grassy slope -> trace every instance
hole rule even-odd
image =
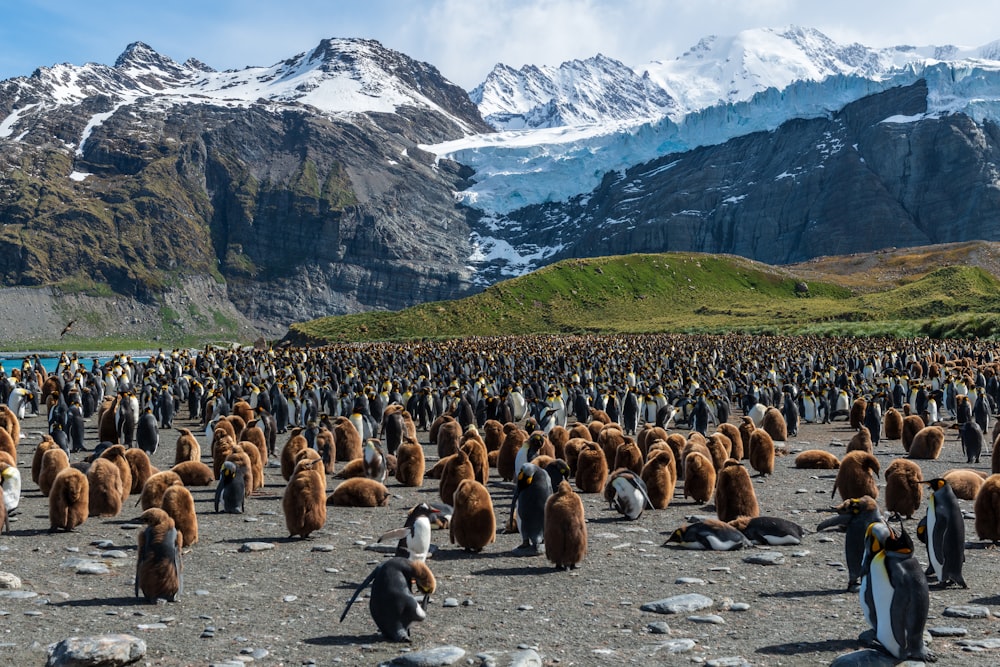
[[[858,335],[943,336],[992,335],[1000,331],[1000,321],[989,313],[1000,311],[1000,281],[981,267],[955,265],[934,269],[933,253],[923,250],[908,263],[921,269],[902,273],[893,283],[882,272],[874,282],[888,288],[884,291],[858,290],[852,284],[860,280],[856,273],[839,280],[835,272],[822,273],[829,281],[808,281],[809,297],[796,296],[795,286],[801,279],[799,272],[773,267],[735,257],[686,253],[636,255],[565,261],[491,287],[480,294],[461,300],[425,304],[394,313],[380,312],[331,317],[293,325],[293,332],[317,341],[335,341],[537,333],[594,332],[714,332],[733,331]]]

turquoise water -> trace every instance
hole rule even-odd
[[[13,368],[20,368],[24,357],[23,356],[6,356],[0,355],[0,361],[8,375]],[[59,360],[59,356],[53,357],[39,356],[43,367],[48,372],[53,372],[56,368]],[[93,361],[93,356],[84,357],[80,355],[79,360],[82,366],[88,370],[92,367]],[[103,356],[97,355],[99,365],[102,365],[112,358],[112,355]],[[149,356],[135,356],[131,358],[140,363],[148,360]]]

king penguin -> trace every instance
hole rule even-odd
[[[927,546],[930,565],[928,574],[932,571],[936,575],[939,586],[944,587],[954,582],[963,588],[967,588],[962,572],[965,555],[965,529],[963,516],[956,496],[947,481],[942,478],[935,478],[924,482],[930,486],[931,492],[928,502],[926,521]]]
[[[610,502],[627,520],[635,520],[639,518],[645,509],[653,509],[645,482],[633,472],[626,469],[617,469],[608,479],[604,492],[606,497],[610,496]]]
[[[522,537],[522,544],[516,549],[521,550],[533,549],[537,554],[539,544],[543,543],[544,525],[544,510],[546,502],[552,491],[550,479],[546,471],[530,463],[524,463],[518,473],[517,484],[512,503],[512,510],[516,512],[518,529]]]

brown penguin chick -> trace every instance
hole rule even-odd
[[[878,499],[879,491],[872,473],[877,477],[880,473],[880,464],[877,458],[872,454],[860,451],[856,451],[845,454],[840,465],[831,496],[839,490],[842,501],[867,495],[874,499]]]
[[[244,483],[244,489],[245,497],[249,497],[256,488],[255,484],[253,467],[250,457],[241,449],[234,447],[233,452],[226,457],[226,461],[231,461],[235,463],[239,472],[242,476]]]
[[[716,472],[714,466],[709,458],[703,454],[696,451],[690,451],[684,461],[684,498],[693,498],[696,502],[704,504],[710,500],[715,489],[716,479]]]
[[[301,429],[296,429],[289,438],[282,449],[280,456],[281,473],[284,480],[289,480],[294,469],[295,465],[295,458],[298,453],[308,448],[308,442],[305,437],[301,434]],[[215,477],[218,478],[218,473]]]
[[[474,479],[484,485],[488,484],[489,474],[489,469],[488,454],[484,443],[481,440],[469,438],[461,445],[461,449],[466,452],[474,472]]]
[[[133,492],[134,481],[131,464],[128,458],[127,450],[121,445],[113,445],[102,452],[100,458],[109,461],[117,467],[122,484],[122,488],[123,494],[121,500],[123,505]],[[145,453],[139,448],[138,451],[145,455]],[[94,515],[98,513],[91,508]],[[141,490],[140,486],[137,490]]]
[[[761,476],[769,475],[773,474],[775,463],[775,450],[774,443],[770,434],[762,429],[755,429],[750,436],[749,457],[749,461],[752,468]]]
[[[179,434],[175,447],[174,465],[187,461],[200,461],[201,455],[200,446],[196,438],[190,430],[186,428],[178,429]]]
[[[640,475],[643,465],[643,455],[638,445],[628,437],[625,442],[618,447],[615,457],[613,469],[623,468],[631,471],[637,475]]]
[[[159,598],[174,602],[182,590],[181,535],[172,518],[161,508],[152,508],[144,511],[139,518],[140,522],[147,525],[138,534],[137,561],[134,592],[136,598],[141,590],[148,602],[155,603]]]
[[[335,473],[336,449],[334,433],[324,426],[320,426],[315,436],[315,448],[324,464],[324,469],[327,475]]]
[[[213,476],[212,469],[207,465],[198,460],[189,460],[178,463],[169,470],[179,475],[185,487],[208,486],[212,485],[215,480]]]
[[[587,438],[571,438],[566,444],[564,448],[566,457],[565,460],[570,470],[570,477],[574,477],[576,469],[578,457],[581,450],[589,442],[593,442]]]
[[[185,486],[175,485],[169,487],[165,490],[162,498],[161,509],[169,515],[174,522],[175,526],[181,537],[180,542],[180,547],[189,547],[197,543],[199,538],[198,523],[193,496]]]
[[[558,569],[564,570],[576,568],[583,560],[587,552],[587,533],[585,512],[581,498],[572,489],[568,481],[563,479],[546,501],[544,511],[544,524],[543,535],[546,558]]]
[[[597,423],[604,425],[612,423],[612,420],[606,411],[593,408],[589,408],[589,413],[591,420],[590,424]]]
[[[558,460],[554,457],[546,455],[540,455],[528,462],[531,463],[537,467],[544,470],[547,466]]]
[[[873,453],[873,444],[871,434],[867,427],[861,426],[852,437],[847,446],[847,452],[856,451],[864,451],[869,453]]]
[[[53,449],[60,449],[59,445],[49,436],[48,439],[43,439],[35,448],[32,461],[31,474],[32,481],[36,484],[39,484],[39,478],[42,467],[42,459],[46,451]],[[51,479],[48,484],[51,485]]]
[[[364,458],[362,457],[346,463],[334,476],[335,478],[342,479],[348,479],[366,476],[365,463]]]
[[[568,429],[560,425],[555,425],[548,434],[548,438],[554,450],[554,458],[565,460],[565,445],[571,437]]]
[[[257,449],[262,466],[266,466],[268,462],[268,448],[266,436],[264,432],[260,427],[257,420],[253,419],[248,421],[247,425],[240,432],[237,438],[238,443],[247,442],[253,444]]]
[[[975,529],[979,539],[991,541],[996,546],[1000,541],[1000,475],[993,474],[984,481],[974,501],[973,507],[975,516]]]
[[[671,449],[664,443],[663,449],[650,450],[650,457],[640,473],[640,477],[647,487],[647,494],[654,509],[664,509],[668,507],[673,498],[677,479],[676,472],[676,463]]]
[[[569,439],[580,438],[587,440],[592,440],[591,432],[587,425],[582,423],[575,423],[569,430]]]
[[[17,447],[12,437],[4,428],[0,428],[0,453],[5,453],[9,455],[15,467],[17,463]]]
[[[454,454],[439,460],[426,472],[425,477],[432,479],[440,480],[443,474],[445,467],[457,456]]]
[[[176,485],[183,485],[181,478],[175,473],[171,471],[164,471],[152,475],[146,482],[140,494],[139,504],[144,511],[148,509],[161,506],[163,494],[168,487]]]
[[[396,450],[397,464],[395,477],[402,486],[413,487],[418,487],[422,486],[425,470],[425,460],[422,446],[415,440],[405,438]]]
[[[16,462],[12,456],[8,452],[4,451],[0,451],[0,463],[16,468]],[[2,469],[3,465],[0,465],[0,469]]]
[[[235,440],[227,434],[224,434],[214,442],[212,448],[213,474],[217,480],[220,477],[222,465],[233,452],[235,448],[236,444]]]
[[[117,466],[108,459],[99,458],[92,461],[86,474],[89,488],[89,514],[100,517],[115,517],[121,512],[123,501],[123,482]]]
[[[925,428],[925,424],[922,418],[918,415],[909,415],[904,418],[901,439],[904,450],[909,453],[913,440],[918,432]]]
[[[751,435],[756,428],[752,418],[748,416],[744,416],[738,426],[738,430],[740,434],[743,447],[743,458],[749,458],[750,438]]]
[[[852,405],[849,412],[849,423],[851,428],[855,430],[859,429],[864,424],[864,417],[867,407],[867,399],[860,397],[853,401]]]
[[[762,420],[760,429],[765,431],[771,437],[772,441],[784,442],[787,441],[787,426],[781,411],[774,407],[768,407],[766,410]]]
[[[340,416],[335,419],[333,431],[334,437],[337,461],[350,461],[363,456],[363,450],[362,436],[358,431],[354,424],[346,417]]]
[[[457,544],[466,551],[479,552],[488,545],[495,542],[496,530],[496,519],[491,497],[489,491],[484,485],[473,479],[461,480],[453,494],[453,511],[449,526],[451,544]]]
[[[528,436],[527,432],[519,428],[515,425],[510,423],[504,426],[506,434],[503,442],[499,451],[497,462],[497,473],[503,481],[510,481],[514,479],[515,475],[514,469],[517,453],[527,440]]]
[[[996,474],[1000,473],[1000,434],[994,440],[991,455],[991,473]],[[1000,420],[997,420],[999,424]]]
[[[117,409],[121,398],[117,396],[110,400],[105,399],[98,417],[98,441],[117,443],[119,440],[117,429],[116,418]]]
[[[713,464],[717,471],[721,470],[726,461],[730,458],[731,442],[726,436],[720,433],[714,433],[706,440],[706,446],[709,451]]]
[[[647,453],[645,459],[647,463],[658,451],[665,450],[669,450],[673,456],[673,451],[664,439],[657,439],[646,443],[648,444]]]
[[[285,488],[282,503],[286,524],[290,537],[296,536],[306,539],[313,532],[323,527],[327,518],[325,484],[325,477],[321,461],[307,461],[303,460],[296,465],[291,478]]]
[[[232,409],[232,416],[238,416],[245,424],[251,422],[255,417],[254,410],[247,401],[242,399],[234,402]],[[239,429],[237,429],[237,433],[239,433]]]
[[[148,455],[142,449],[138,448],[125,449],[122,447],[124,451],[123,455],[129,465],[129,473],[131,477],[130,493],[140,493],[146,482],[157,470],[152,466]]]
[[[475,479],[475,470],[465,451],[459,448],[453,457],[443,469],[439,485],[439,492],[442,502],[452,505],[452,497],[456,488],[461,481],[467,479]]]
[[[824,450],[814,449],[803,451],[796,456],[795,461],[795,467],[801,469],[838,469],[840,465],[840,460],[833,454]]]
[[[651,426],[646,425],[641,429],[636,437],[637,444],[642,452],[644,457],[648,456],[649,445],[656,440],[661,439],[665,441],[669,435],[666,430],[661,427]]]
[[[884,438],[887,440],[898,440],[902,438],[903,425],[904,417],[897,408],[893,407],[888,409],[883,417],[883,422]]]
[[[57,446],[46,450],[42,456],[40,470],[37,482],[40,490],[44,496],[49,496],[55,479],[61,471],[69,467],[69,460],[64,450]]]
[[[74,468],[66,467],[58,473],[52,483],[49,495],[49,507],[50,533],[58,530],[71,531],[85,522],[89,515],[89,484],[85,474]]]
[[[16,446],[20,443],[20,437],[21,433],[20,422],[16,415],[6,404],[0,403],[0,427],[8,433]]]
[[[684,450],[687,445],[687,440],[681,433],[672,433],[667,436],[666,442],[673,452],[675,460],[677,463],[679,478],[683,478],[683,460]]]
[[[359,477],[342,481],[327,499],[327,505],[347,507],[375,507],[389,505],[389,491],[385,486],[374,480],[364,477]]]
[[[235,443],[237,434],[236,430],[232,422],[227,419],[221,419],[213,426],[212,435],[212,448],[213,452],[217,443],[223,436],[228,435]]]
[[[988,475],[982,472],[968,469],[954,469],[946,472],[941,476],[948,482],[957,498],[965,500],[974,500]]]
[[[909,458],[914,459],[925,459],[934,460],[938,458],[942,449],[945,438],[945,431],[939,426],[927,426],[920,430],[914,437],[909,449],[908,454]]]
[[[577,488],[583,493],[597,493],[603,491],[608,475],[608,466],[606,457],[600,445],[594,442],[589,442],[581,449],[578,455],[576,472],[574,478]]]
[[[240,415],[232,414],[224,419],[229,422],[232,427],[232,433],[234,440],[245,427],[247,422]]]
[[[904,459],[894,459],[886,469],[885,476],[885,505],[887,513],[895,513],[907,519],[911,518],[920,506],[923,494],[922,471],[919,465],[910,460]]]
[[[441,414],[431,424],[428,430],[428,442],[433,445],[437,444],[438,433],[441,425],[448,418],[455,418],[450,414]]]
[[[250,466],[253,474],[252,478],[253,488],[252,492],[255,492],[264,487],[264,476],[263,478],[264,463],[261,459],[259,450],[254,443],[247,441],[240,441],[234,449],[234,453],[241,452],[247,456],[250,462]]]
[[[685,445],[680,454],[679,461],[686,462],[689,453],[696,452],[702,455],[711,462],[713,462],[713,470],[714,468],[714,464],[711,452],[705,443],[697,440],[688,440]],[[682,471],[681,478],[685,476],[686,472]]]
[[[759,506],[750,476],[746,469],[739,460],[729,458],[717,474],[715,502],[717,515],[720,521],[728,522],[739,517],[747,517],[751,518],[759,516]]]
[[[605,456],[607,464],[609,468],[613,466],[617,453],[618,447],[626,442],[625,435],[618,424],[614,423],[603,426],[601,431],[597,439],[597,443],[599,444]]]
[[[497,420],[491,419],[484,422],[483,433],[484,443],[488,453],[500,450],[504,437],[503,424]]]
[[[436,442],[438,457],[440,459],[455,453],[460,444],[462,436],[462,428],[460,423],[452,417],[447,416],[438,429]]]
[[[609,419],[606,421],[596,419],[589,422],[587,426],[590,433],[590,440],[593,442],[597,442],[599,436],[605,425],[612,423]]]

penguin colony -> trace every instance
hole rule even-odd
[[[208,536],[198,534],[198,514],[255,512],[265,506],[281,510],[287,532],[271,539],[305,539],[324,528],[328,512],[372,511],[404,517],[405,507],[393,507],[393,487],[435,488],[442,504],[412,508],[403,527],[382,535],[399,541],[394,556],[367,572],[344,573],[357,588],[343,614],[370,584],[369,613],[382,638],[406,641],[428,615],[429,596],[437,590],[435,550],[453,548],[471,554],[497,549],[497,525],[517,532],[521,544],[509,548],[560,569],[587,568],[588,524],[601,505],[585,504],[588,494],[604,494],[607,520],[651,522],[670,515],[665,546],[705,550],[747,549],[756,544],[779,546],[809,540],[808,529],[757,504],[754,488],[776,483],[783,467],[822,470],[843,501],[833,518],[817,521],[816,530],[843,528],[848,587],[860,589],[861,623],[870,623],[882,648],[897,658],[928,658],[933,654],[914,637],[927,618],[926,585],[977,588],[976,572],[965,569],[963,501],[974,504],[976,538],[1000,543],[1000,483],[978,464],[997,447],[990,427],[1000,396],[995,350],[973,346],[870,346],[784,339],[767,346],[742,337],[699,338],[631,337],[627,360],[584,350],[584,342],[545,341],[530,366],[519,366],[518,347],[531,339],[496,339],[484,355],[470,342],[243,351],[209,349],[158,354],[141,363],[120,355],[100,367],[66,355],[51,375],[30,359],[10,373],[0,368],[0,465],[4,494],[0,540],[16,540],[20,496],[48,497],[50,531],[69,532],[89,522],[124,516],[138,522],[134,596],[146,600],[183,600],[184,559],[196,559]],[[816,422],[842,424],[846,448],[830,451],[794,446]],[[23,439],[20,412],[30,429],[45,421],[43,438],[31,453],[31,482],[22,486],[16,458]],[[968,466],[924,481],[920,461],[939,458]],[[285,487],[266,492],[269,465],[280,466]],[[156,470],[149,457],[170,465],[161,450],[175,441],[171,469]],[[927,544],[920,554],[906,541],[910,532]],[[782,349],[782,355],[761,359],[759,349]],[[916,525],[898,527],[889,517],[894,513]],[[432,526],[449,528],[450,539],[437,538]],[[902,630],[883,620],[903,617]],[[877,477],[886,464],[885,484]]]

